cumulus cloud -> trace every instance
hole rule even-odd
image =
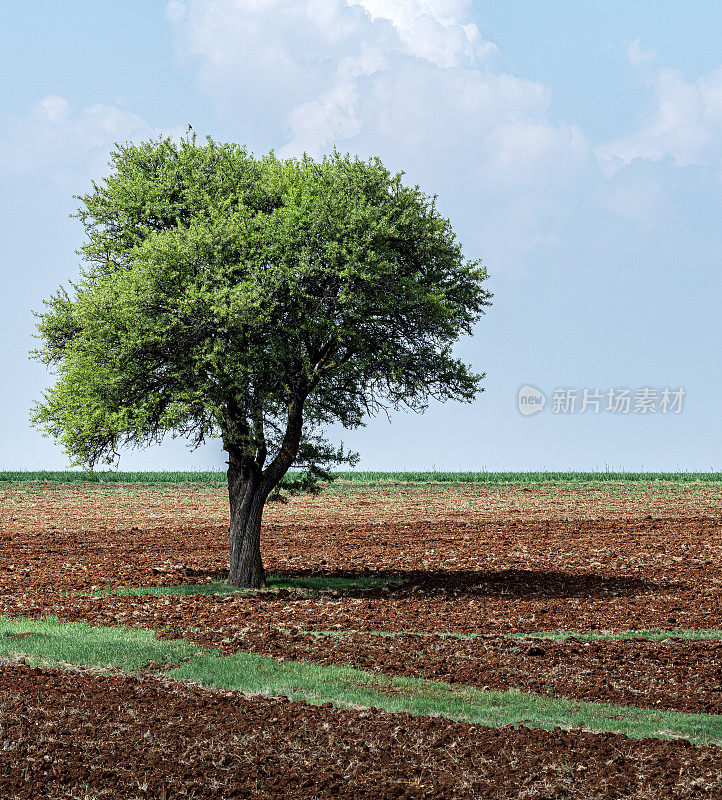
[[[718,69],[692,82],[686,81],[678,70],[660,69],[654,74],[651,84],[653,99],[653,110],[647,119],[636,131],[617,138],[597,148],[596,153],[609,176],[637,158],[659,161],[669,156],[677,166],[704,165],[719,165],[722,161],[722,69]]]
[[[496,45],[485,40],[472,18],[472,4],[462,0],[173,0],[165,8],[181,56],[195,64],[200,87],[214,99],[220,116],[241,141],[260,151],[274,147],[283,158],[307,153],[317,157],[334,147],[364,156],[379,155],[392,170],[404,169],[409,181],[440,195],[440,209],[454,219],[459,231],[472,246],[479,243],[501,269],[514,270],[532,248],[556,246],[550,223],[565,213],[563,197],[596,165],[589,142],[578,127],[550,120],[550,90],[541,83],[503,71]]]
[[[559,138],[548,118],[549,92],[543,85],[493,70],[497,46],[484,40],[475,24],[468,20],[469,4],[460,0],[204,0],[171,0],[166,10],[184,54],[197,62],[200,84],[219,100],[219,105],[242,118],[249,108],[263,107],[263,117],[274,116],[279,129],[285,132],[284,155],[305,151],[317,155],[332,143],[342,143],[368,132],[405,143],[442,141],[462,127],[470,148],[483,148],[482,139],[497,126],[522,122],[526,135],[523,145],[526,158],[531,153],[529,138],[538,132],[540,154],[549,138]]]
[[[495,44],[483,40],[477,26],[473,23],[463,23],[458,20],[467,10],[467,3],[444,0],[350,0],[349,4],[363,7],[372,20],[382,19],[390,21],[398,36],[403,52],[423,58],[442,68],[473,65],[486,61],[497,53]]]
[[[58,95],[49,95],[32,106],[27,114],[11,118],[6,127],[0,134],[0,172],[8,174],[28,174],[45,170],[55,179],[64,182],[79,176],[85,177],[103,170],[109,152],[114,142],[142,138],[156,133],[140,116],[113,106],[98,104],[75,111],[67,99]]]
[[[281,155],[305,152],[316,153],[327,148],[333,142],[351,139],[360,132],[361,123],[356,112],[357,94],[351,82],[340,83],[317,98],[298,106],[288,114],[288,123],[294,134],[294,143],[281,149]]]
[[[665,206],[659,172],[640,170],[618,175],[639,158],[668,170],[693,164],[719,166],[722,159],[722,69],[689,83],[675,70],[656,68],[657,53],[636,39],[627,47],[630,64],[648,78],[653,109],[638,128],[595,147],[579,126],[551,118],[549,87],[504,70],[495,44],[485,40],[473,19],[473,5],[465,0],[170,0],[165,10],[182,56],[195,64],[200,87],[214,99],[228,130],[256,149],[274,148],[281,156],[320,155],[334,147],[364,156],[378,155],[393,169],[404,169],[411,180],[447,199],[448,214],[461,223],[461,233],[471,240],[504,242],[497,255],[508,265],[534,248],[555,246],[554,220],[564,219],[581,202],[600,203],[607,210],[649,229]]]
[[[316,157],[336,146],[364,156],[380,155],[392,169],[401,168],[428,190],[441,192],[447,186],[463,204],[470,226],[499,225],[518,218],[518,234],[508,237],[522,248],[524,241],[547,242],[544,232],[528,229],[530,218],[540,225],[545,217],[556,214],[559,206],[553,196],[595,164],[587,138],[578,127],[550,121],[550,90],[538,81],[528,80],[501,70],[496,45],[485,40],[471,17],[472,5],[464,0],[187,0],[171,0],[166,9],[181,54],[196,65],[200,87],[214,98],[220,113],[244,142],[264,148],[275,146],[281,157],[308,153]]]
[[[368,21],[366,12],[361,7],[351,8],[335,0],[192,0],[185,3],[173,0],[166,8],[166,15],[173,26],[181,53],[195,62],[201,87],[238,114],[248,110],[247,100],[272,99],[282,112],[330,88],[328,82],[351,50],[357,55],[361,31]],[[377,27],[377,41],[391,33],[391,24],[381,22]]]

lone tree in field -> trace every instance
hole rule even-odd
[[[261,587],[265,581],[260,549],[261,516],[266,500],[280,491],[307,490],[335,464],[354,461],[354,455],[332,447],[320,434],[325,425],[360,426],[367,414],[402,406],[422,412],[430,399],[472,401],[482,379],[451,353],[455,340],[470,332],[492,297],[482,286],[487,274],[477,261],[466,261],[448,220],[438,214],[434,199],[406,186],[377,159],[365,162],[335,153],[318,162],[308,157],[281,161],[272,154],[258,159],[238,145],[164,140],[115,147],[109,176],[80,199],[77,215],[86,231],[80,280],[52,296],[38,317],[42,345],[33,356],[54,369],[58,380],[32,412],[32,421],[60,441],[76,466],[115,462],[120,447],[158,444],[166,433],[189,437],[195,447],[210,437],[220,437],[227,455],[230,510],[230,584]],[[280,483],[291,466],[302,476]]]

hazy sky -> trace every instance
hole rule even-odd
[[[722,276],[722,3],[600,0],[473,2],[454,0],[194,0],[102,2],[95,0],[27,0],[3,5],[0,57],[4,79],[0,141],[1,316],[0,353],[5,381],[1,408],[0,469],[63,468],[64,453],[27,424],[28,410],[51,379],[40,364],[27,360],[35,324],[31,309],[76,273],[81,225],[68,217],[92,178],[102,178],[112,142],[178,133],[190,123],[199,135],[246,144],[258,155],[273,148],[281,155],[322,154],[334,148],[381,160],[429,193],[452,221],[470,258],[484,258],[495,303],[459,352],[486,374],[485,391],[473,405],[438,405],[421,417],[405,414],[373,420],[362,430],[334,434],[362,454],[361,468],[719,470],[722,450]],[[121,469],[223,467],[223,452],[213,444],[193,453],[177,440],[161,447],[122,456]],[[522,386],[526,397],[545,397],[544,406],[517,403]]]

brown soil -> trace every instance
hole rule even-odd
[[[605,493],[591,489],[431,487],[326,493],[319,498],[268,508],[263,536],[267,568],[291,574],[391,574],[408,580],[401,589],[309,598],[267,596],[230,601],[223,609],[234,625],[292,622],[305,629],[338,629],[494,632],[576,629],[661,627],[722,628],[722,489],[710,487],[605,487]],[[102,489],[80,486],[67,490],[0,490],[0,611],[36,613],[64,607],[60,593],[121,585],[159,585],[211,579],[223,575],[227,565],[227,501],[222,493],[188,487],[160,492],[121,487]],[[179,611],[204,614],[207,601],[181,599]]]
[[[581,631],[648,628],[722,628],[722,488],[660,484],[651,486],[503,487],[390,487],[329,492],[268,509],[263,532],[266,567],[290,575],[385,576],[402,582],[378,588],[314,592],[294,590],[226,596],[79,597],[67,593],[121,586],[155,586],[212,581],[227,574],[227,500],[223,492],[202,488],[76,487],[0,488],[0,613],[38,615],[156,628],[164,636],[182,635],[227,651],[239,649],[497,688],[511,687],[638,706],[719,713],[722,654],[717,642],[539,642],[507,640],[499,634],[561,629]],[[484,728],[435,719],[335,710],[167,685],[148,675],[142,679],[38,671],[17,665],[0,669],[0,797],[82,798],[85,782],[100,797],[163,797],[232,797],[283,797],[287,786],[298,797],[464,797],[603,798],[722,797],[720,750],[607,735]],[[411,632],[486,634],[478,639],[415,635]],[[394,638],[368,635],[379,630],[404,633]]]
[[[494,729],[440,719],[386,714],[377,710],[349,711],[275,699],[245,698],[237,693],[211,691],[146,676],[142,678],[79,671],[41,670],[17,663],[0,665],[0,722],[4,744],[0,752],[0,790],[4,799],[117,798],[328,798],[529,798],[594,800],[604,798],[707,798],[722,796],[722,750],[712,747],[691,747],[684,741],[632,740],[620,735],[510,728]]]

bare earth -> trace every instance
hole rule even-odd
[[[113,486],[0,487],[0,612],[153,627],[163,636],[182,636],[226,651],[251,650],[280,658],[305,659],[499,689],[509,688],[644,707],[719,714],[722,707],[722,644],[712,641],[539,641],[510,639],[501,635],[562,629],[580,632],[653,628],[722,628],[722,489],[716,486],[654,484],[565,487],[401,486],[344,490],[336,486],[321,496],[269,508],[263,524],[266,569],[293,576],[326,575],[390,579],[376,587],[314,592],[296,589],[228,596],[135,596],[81,597],[69,593],[123,586],[154,586],[217,580],[225,575],[227,555],[227,499],[222,491],[189,486],[165,489]],[[722,757],[718,749],[581,732],[498,729],[370,711],[350,712],[186,687],[156,678],[43,671],[18,663],[0,666],[0,797],[80,797],[86,783],[103,797],[195,797],[285,797],[374,797],[666,798],[722,796]],[[485,634],[464,639],[439,633]],[[372,631],[401,632],[391,638]]]

